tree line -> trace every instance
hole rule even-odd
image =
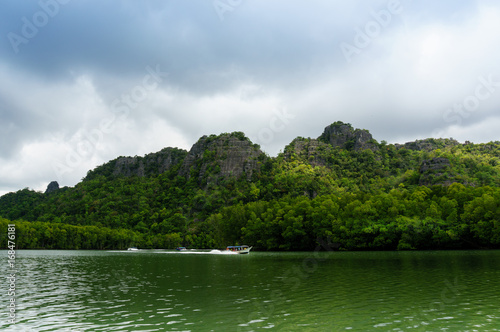
[[[476,144],[460,144],[456,141],[431,139],[400,147],[382,142],[375,149],[355,150],[336,147],[306,138],[297,138],[276,157],[267,157],[256,160],[260,170],[253,172],[250,180],[244,173],[240,178],[219,176],[215,154],[208,151],[194,165],[189,178],[178,174],[184,154],[178,153],[178,163],[159,175],[152,171],[162,167],[152,155],[147,158],[147,176],[115,174],[113,165],[109,163],[89,172],[89,176],[72,188],[65,187],[46,195],[26,188],[0,197],[1,233],[6,229],[2,224],[14,222],[19,225],[19,247],[25,248],[70,249],[121,249],[131,246],[147,248],[173,248],[180,245],[196,248],[218,248],[234,244],[249,244],[264,250],[313,250],[318,238],[328,238],[338,244],[338,249],[355,250],[497,248],[499,244],[500,198],[500,143]],[[445,158],[449,163],[444,167],[422,171],[421,164],[434,158]]]
[[[36,221],[12,221],[0,219],[2,233],[7,230],[7,223],[16,223],[18,248],[70,249],[124,249],[131,246],[146,248],[174,248],[181,245],[196,248],[218,248],[230,244],[250,244],[261,250],[313,250],[317,245],[319,239],[329,239],[341,250],[396,250],[419,249],[468,249],[500,248],[500,189],[489,187],[473,188],[456,183],[449,186],[417,187],[412,189],[400,188],[373,194],[361,192],[354,193],[342,191],[313,198],[303,195],[294,197],[288,196],[269,201],[240,202],[223,208],[207,217],[204,221],[193,222],[178,212],[164,221],[139,230]],[[1,239],[5,248],[6,236]],[[150,218],[162,218],[154,215]]]

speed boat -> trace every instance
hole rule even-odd
[[[246,245],[241,245],[243,246],[228,246],[226,249],[226,251],[235,252],[233,253],[242,254],[249,254],[249,253],[252,248]]]

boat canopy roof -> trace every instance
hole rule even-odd
[[[227,248],[247,248],[250,246],[244,245],[240,246],[227,246]]]

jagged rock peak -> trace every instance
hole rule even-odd
[[[416,140],[413,142],[408,142],[404,144],[395,144],[395,147],[398,149],[404,148],[410,150],[421,151],[425,150],[426,151],[430,151],[447,147],[452,146],[460,145],[459,142],[451,138],[450,139],[446,138],[427,138],[429,139]]]
[[[326,156],[332,152],[330,151],[334,148],[328,143],[326,143],[318,139],[300,137],[296,137],[290,144],[285,147],[284,152],[284,156],[286,160],[291,160],[294,158],[298,158],[302,160],[306,161],[313,166],[326,166],[327,164]]]
[[[148,154],[143,157],[121,157],[117,159],[114,166],[113,175],[116,176],[133,176],[133,175],[141,177],[148,176],[154,176],[165,172],[181,162],[188,152],[181,149],[167,147],[158,152]]]
[[[158,152],[148,154],[142,157],[137,156],[133,157],[119,157],[103,165],[99,166],[95,169],[89,172],[84,180],[91,180],[96,177],[103,176],[107,178],[120,177],[124,176],[125,177],[137,176],[141,177],[156,176],[171,169],[177,165],[181,164],[188,151],[182,149],[167,147]]]
[[[50,182],[46,189],[45,194],[48,194],[56,191],[60,189],[59,185],[57,181],[53,181],[51,182]]]
[[[354,129],[351,124],[338,121],[326,127],[322,135],[317,139],[330,144],[335,147],[340,147],[347,150],[360,150],[365,149],[378,150],[377,142],[375,141],[369,131],[364,129]]]
[[[253,172],[259,169],[258,160],[266,155],[260,150],[260,146],[251,142],[242,132],[234,132],[232,133],[225,133],[218,135],[203,136],[193,146],[184,160],[180,170],[180,174],[189,178],[193,175],[197,175],[200,182],[206,175],[210,177],[207,181],[216,180],[220,177],[231,176],[238,177],[245,173],[249,180]]]

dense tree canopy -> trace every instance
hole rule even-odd
[[[133,245],[148,248],[171,248],[181,245],[199,248],[211,248],[234,244],[250,244],[262,250],[311,250],[316,247],[318,238],[329,238],[339,249],[360,250],[487,248],[500,248],[500,143],[476,144],[460,144],[454,140],[432,139],[399,145],[370,141],[370,148],[356,149],[348,142],[341,147],[308,138],[297,138],[277,157],[260,156],[253,161],[258,170],[238,177],[220,175],[223,156],[207,149],[193,165],[188,176],[178,172],[187,153],[177,149],[161,150],[176,162],[167,168],[162,164],[155,164],[159,158],[154,155],[128,160],[126,165],[140,165],[141,172],[128,169],[126,174],[117,171],[118,159],[90,171],[87,177],[73,188],[64,188],[45,194],[26,189],[0,197],[0,233],[6,231],[8,222],[17,224],[19,248],[90,249],[126,248]],[[241,141],[247,140],[242,133],[232,133]],[[206,141],[215,142],[219,137],[210,136]]]

